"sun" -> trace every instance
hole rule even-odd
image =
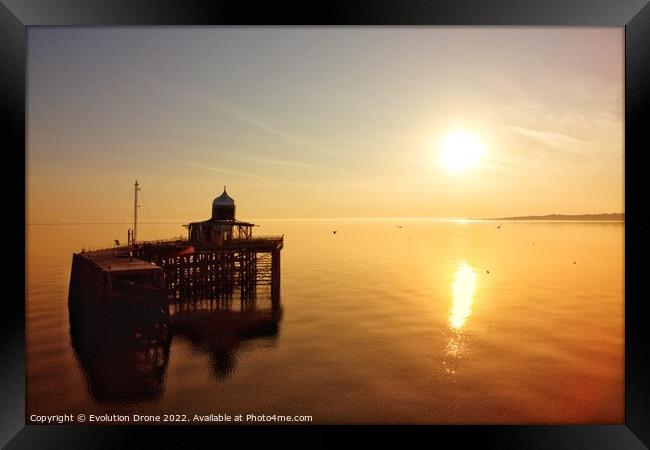
[[[441,165],[450,172],[454,174],[459,174],[464,173],[473,168],[479,163],[485,153],[485,149],[480,140],[470,133],[463,131],[456,131],[446,136],[440,144],[439,153]]]

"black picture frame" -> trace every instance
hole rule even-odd
[[[597,26],[625,26],[625,211],[626,215],[625,276],[625,423],[620,425],[490,426],[354,427],[354,431],[370,432],[382,441],[400,439],[393,433],[406,431],[462,446],[468,443],[503,449],[544,448],[626,449],[645,448],[650,444],[650,361],[644,301],[642,263],[645,249],[642,228],[633,197],[644,198],[642,156],[645,141],[643,112],[649,109],[650,81],[650,7],[647,0],[450,0],[433,2],[428,0],[331,0],[323,2],[277,2],[150,0],[0,0],[0,105],[3,114],[4,154],[26,155],[25,108],[26,29],[35,26],[231,25],[440,25]],[[0,366],[0,443],[10,449],[27,448],[127,448],[135,445],[135,438],[143,438],[151,445],[191,447],[191,441],[211,439],[236,434],[240,445],[250,437],[260,437],[240,427],[205,426],[171,427],[25,425],[25,309],[24,305],[25,267],[20,261],[26,250],[19,237],[25,237],[25,227],[11,225],[7,211],[9,242],[17,248],[4,258],[12,258],[9,268],[3,270],[3,282],[16,285],[17,293],[4,295],[0,343],[3,357]],[[302,435],[316,431],[324,439],[305,436],[305,443],[338,443],[347,436],[350,427],[321,427],[309,426],[283,427],[267,426],[255,430],[272,439],[279,431]],[[25,187],[28,175],[24,158],[21,172],[7,157],[2,182],[5,194],[16,192],[21,179]],[[11,213],[25,217],[25,204],[18,201]]]

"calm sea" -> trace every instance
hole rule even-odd
[[[619,423],[624,422],[624,224],[587,222],[501,222],[497,221],[388,220],[260,221],[255,234],[285,234],[282,256],[281,316],[275,326],[263,332],[232,332],[225,337],[220,330],[236,327],[238,311],[210,324],[185,322],[183,332],[174,332],[151,379],[139,372],[139,360],[102,357],[107,351],[124,352],[124,342],[104,342],[81,353],[73,347],[70,334],[67,301],[72,254],[82,248],[106,246],[126,236],[126,225],[30,225],[27,229],[27,414],[221,414],[312,415],[314,423]],[[181,225],[140,225],[140,239],[165,238],[185,234]]]

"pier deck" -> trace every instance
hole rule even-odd
[[[112,254],[96,252],[85,252],[80,254],[99,266],[102,271],[109,272],[117,275],[121,272],[129,272],[142,271],[161,270],[161,268],[155,264],[139,258],[124,256],[118,256],[115,252],[111,250]]]
[[[82,277],[74,276],[78,281],[88,277],[99,277],[105,295],[108,287],[114,287],[126,283],[130,286],[136,284],[143,288],[150,285],[164,292],[170,304],[205,298],[210,299],[231,298],[236,292],[244,300],[256,298],[257,286],[271,286],[271,298],[278,299],[280,280],[280,252],[283,247],[283,236],[259,236],[242,239],[230,239],[219,243],[211,242],[197,244],[183,239],[175,239],[140,242],[134,245],[85,251],[74,255],[74,274],[80,274],[83,266],[88,269]]]

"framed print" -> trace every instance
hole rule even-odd
[[[22,169],[5,166],[21,180],[4,179],[6,193],[23,181],[24,233],[9,238],[22,264],[9,260],[5,280],[20,289],[5,301],[2,444],[9,448],[110,448],[128,446],[136,436],[174,446],[190,446],[190,440],[239,435],[317,434],[335,443],[351,430],[402,441],[401,432],[499,448],[643,448],[649,444],[648,354],[642,306],[643,235],[634,197],[642,197],[643,113],[648,104],[650,6],[643,0],[559,2],[336,2],[315,6],[194,2],[2,1],[2,80],[8,155],[24,155]]]

